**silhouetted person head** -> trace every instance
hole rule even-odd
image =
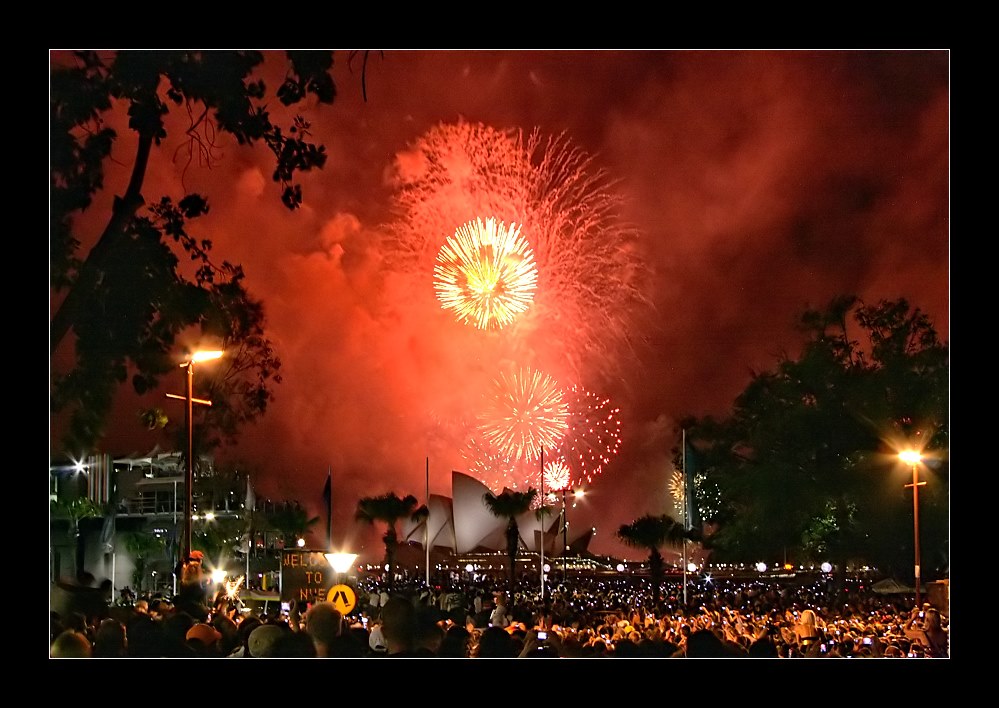
[[[322,601],[314,604],[308,611],[305,619],[306,631],[316,645],[317,655],[321,657],[330,656],[333,645],[341,635],[343,630],[343,618],[341,613],[332,602]]]
[[[102,620],[95,635],[93,657],[110,658],[119,658],[127,656],[127,638],[125,625],[113,618],[107,618]]]
[[[438,649],[437,654],[439,657],[450,658],[467,658],[470,654],[470,633],[465,627],[458,625],[452,625],[447,631]]]
[[[691,633],[687,641],[686,654],[687,658],[728,658],[736,656],[720,637],[713,631],[709,629],[700,629]]]
[[[90,642],[85,635],[72,629],[68,629],[60,633],[56,638],[51,647],[50,654],[52,658],[88,658],[92,657],[92,647]]]
[[[401,596],[396,595],[389,598],[381,609],[382,633],[386,642],[388,655],[411,652],[416,647],[417,623],[416,609],[409,600]]]
[[[754,658],[778,658],[778,650],[772,640],[768,637],[764,637],[754,641],[749,647],[747,651],[749,657]]]
[[[517,654],[512,636],[503,627],[491,626],[483,630],[479,638],[476,656],[482,658],[514,658]]]
[[[268,655],[271,658],[313,658],[318,657],[316,644],[307,632],[285,631],[274,642]]]

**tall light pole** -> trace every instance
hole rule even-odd
[[[566,501],[566,488],[562,488],[562,493],[563,517],[562,521],[563,539],[563,576],[565,581],[567,578],[567,557],[569,549],[569,545],[567,539],[568,523]],[[585,495],[585,490],[581,489],[577,489],[573,491],[574,505],[575,508],[576,501]]]
[[[567,551],[568,547],[567,538],[567,521],[566,498],[566,487],[563,487],[561,491],[562,495],[562,507],[561,520],[563,540],[563,550],[562,554],[563,564],[563,582],[566,582],[567,578]]]
[[[212,406],[211,400],[193,398],[193,387],[194,365],[197,362],[219,359],[224,353],[219,350],[194,352],[189,360],[179,365],[187,370],[187,376],[186,395],[166,394],[169,398],[185,400],[186,404],[185,414],[187,437],[185,486],[184,539],[180,563],[182,567],[188,560],[192,549],[193,480],[193,404],[197,403],[201,405]]]
[[[920,579],[921,575],[919,525],[919,514],[918,487],[926,484],[918,480],[918,466],[923,457],[918,451],[906,450],[899,453],[899,459],[911,466],[912,476],[912,483],[904,486],[913,488],[913,519],[914,541],[914,567],[915,589],[915,600],[916,608],[920,607]]]

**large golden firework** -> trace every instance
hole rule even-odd
[[[538,272],[530,246],[520,233],[521,227],[515,224],[506,225],[501,221],[489,218],[470,221],[459,227],[440,249],[434,271],[436,293],[443,309],[452,311],[460,322],[471,324],[480,329],[498,329],[506,326],[530,306],[536,286]]]

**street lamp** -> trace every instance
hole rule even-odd
[[[185,487],[186,500],[184,518],[184,543],[182,551],[181,565],[185,564],[190,556],[192,547],[193,479],[193,404],[197,403],[201,405],[212,406],[211,400],[193,398],[193,386],[194,366],[196,362],[208,361],[220,358],[224,353],[219,350],[193,352],[190,360],[179,365],[187,370],[187,379],[186,396],[166,393],[167,397],[186,401],[186,408],[185,415],[186,419],[187,441]]]
[[[357,557],[357,554],[340,552],[335,552],[323,554],[335,572],[342,574],[348,572]]]
[[[359,554],[343,552],[332,552],[330,553],[325,553],[324,556],[336,574],[336,584],[342,584],[344,579],[343,576],[350,570]]]
[[[913,520],[914,542],[914,567],[915,589],[915,600],[916,608],[920,607],[920,555],[918,487],[927,484],[918,480],[918,466],[923,457],[918,451],[906,450],[899,453],[899,457],[902,461],[911,466],[912,474],[912,483],[904,486],[913,488]]]

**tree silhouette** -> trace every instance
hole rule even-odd
[[[300,538],[304,538],[310,528],[320,521],[320,516],[310,517],[298,501],[292,502],[286,501],[267,508],[262,515],[262,522],[265,528],[272,530],[279,536],[286,546]],[[236,534],[236,526],[232,527],[232,533]]]
[[[104,516],[104,510],[89,497],[81,496],[70,500],[62,501],[52,501],[51,506],[52,515],[64,517],[69,521],[68,532],[70,537],[74,542],[74,569],[75,577],[80,578],[84,571],[85,541],[80,522],[84,519],[93,518]],[[115,513],[111,511],[107,513]]]
[[[678,546],[689,536],[682,525],[667,515],[656,516],[646,515],[637,519],[630,524],[619,526],[616,536],[628,546],[648,550],[649,554],[650,577],[653,593],[653,601],[657,606],[660,601],[662,588],[665,577],[664,560],[659,549],[665,546]]]
[[[889,574],[911,569],[912,545],[911,490],[904,490],[905,475],[897,460],[898,450],[916,444],[928,459],[920,492],[921,533],[928,552],[925,567],[947,568],[948,488],[949,353],[926,316],[903,299],[867,305],[855,297],[838,297],[821,310],[805,310],[799,323],[806,340],[797,358],[783,356],[772,370],[755,373],[726,419],[687,419],[681,423],[698,452],[698,470],[704,477],[698,489],[699,505],[717,530],[709,540],[716,559],[735,562],[782,557],[796,563],[830,560],[842,571],[850,561],[874,566]]]
[[[132,583],[138,593],[143,591],[146,578],[146,570],[149,561],[162,555],[166,549],[166,545],[164,539],[152,533],[144,531],[125,531],[120,533],[125,549],[133,559],[134,567],[132,575]]]
[[[75,358],[69,371],[52,371],[52,411],[67,411],[69,425],[62,443],[69,450],[87,450],[99,439],[117,387],[128,379],[139,395],[154,388],[162,375],[177,368],[172,356],[178,334],[192,327],[222,342],[229,355],[227,368],[198,382],[215,404],[207,415],[221,436],[234,437],[239,426],[263,413],[280,378],[280,361],[264,333],[264,307],[246,292],[242,267],[211,258],[212,242],[187,231],[189,223],[210,210],[206,196],[195,194],[150,198],[142,189],[154,152],[167,137],[167,117],[173,110],[187,117],[188,159],[214,160],[215,138],[225,133],[247,148],[262,144],[275,156],[273,176],[286,208],[297,209],[303,201],[297,173],[322,168],[328,158],[324,147],[310,142],[310,124],[299,116],[286,128],[273,123],[267,109],[268,87],[252,73],[265,60],[262,52],[227,50],[202,51],[126,50],[113,53],[55,52],[50,78],[51,173],[50,276],[56,310],[49,325],[52,355],[72,330]],[[124,143],[106,119],[114,111],[127,111],[135,143],[131,176],[125,192],[117,196],[95,245],[83,256],[84,236],[76,231],[80,215],[93,206],[104,186],[105,166]],[[288,71],[275,96],[285,106],[295,106],[310,96],[322,103],[333,103],[332,52],[288,51]],[[162,423],[163,415],[145,415],[146,424]],[[185,261],[194,263],[194,278],[187,277]]]
[[[515,562],[520,542],[519,528],[517,518],[528,511],[539,491],[530,486],[526,492],[521,492],[505,489],[498,496],[488,491],[484,496],[484,501],[488,509],[494,516],[507,519],[507,524],[505,532],[506,542],[506,548],[509,564],[509,593],[515,592],[516,578]]]
[[[361,498],[358,502],[355,515],[356,520],[373,525],[376,521],[384,523],[387,527],[382,539],[385,545],[385,563],[388,567],[387,582],[389,587],[393,587],[396,551],[398,544],[397,522],[401,519],[408,518],[415,520],[426,518],[427,510],[425,506],[419,508],[417,498],[411,494],[401,499],[393,491],[380,496]]]

